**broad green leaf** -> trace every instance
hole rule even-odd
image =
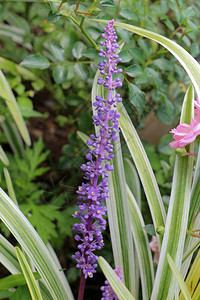
[[[1,146],[0,147],[0,159],[4,164],[4,165],[8,166],[9,165],[9,161],[6,155],[6,154]]]
[[[143,146],[135,129],[122,103],[119,103],[118,110],[121,116],[119,120],[121,129],[126,142],[134,162],[141,180],[148,202],[150,209],[153,221],[155,228],[159,226],[164,226],[165,222],[165,211],[161,195],[152,169]],[[160,240],[162,239],[160,236]]]
[[[98,262],[105,276],[113,290],[117,296],[120,300],[134,300],[134,298],[126,287],[121,281],[110,266],[103,257],[100,256],[98,260]]]
[[[128,8],[124,8],[120,10],[119,14],[124,18],[128,20],[132,20],[137,22],[138,20],[138,16],[136,12],[132,9]]]
[[[11,178],[9,172],[5,167],[3,170],[5,178],[8,191],[9,196],[13,201],[17,206],[18,204],[14,190]]]
[[[143,218],[137,203],[131,191],[127,185],[127,188],[130,213],[131,221],[131,225],[134,242],[135,247],[137,252],[137,257],[139,264],[141,282],[143,299],[150,299],[151,294],[153,286],[154,276],[154,270],[151,252],[150,250],[148,238],[146,233],[143,228],[145,224],[144,223]]]
[[[0,97],[2,97],[5,101],[13,117],[14,121],[15,121],[20,132],[23,138],[27,145],[30,145],[31,143],[29,134],[26,126],[19,109],[14,95],[4,75],[0,69]]]
[[[117,55],[119,55],[119,59],[120,58],[122,63],[128,62],[132,60],[132,55],[127,51],[129,50],[123,50]]]
[[[157,58],[159,59],[155,59],[153,62],[153,65],[157,66],[161,71],[169,71],[173,70],[173,66],[171,65],[170,61],[167,60],[163,58]]]
[[[65,59],[65,55],[64,50],[59,44],[55,43],[50,43],[49,48],[52,54],[57,61],[59,61],[63,62]]]
[[[17,274],[22,272],[21,271],[20,266],[16,257],[16,255],[14,247],[0,234],[0,261],[3,266],[13,274]]]
[[[20,64],[21,66],[29,68],[42,69],[40,70],[46,69],[50,67],[50,63],[48,59],[45,57],[41,55],[33,54],[35,55],[30,55],[25,58]]]
[[[53,298],[58,300],[63,299],[74,299],[70,289],[69,285],[63,282],[62,278],[59,271],[48,250],[43,242],[35,230],[22,213],[9,197],[0,188],[0,217],[5,224],[20,244],[26,253],[33,262],[37,270],[43,279],[51,294]]]
[[[48,15],[48,20],[47,18],[48,23],[54,23],[58,21],[61,17],[61,15],[57,13],[53,13],[51,10]]]
[[[26,280],[23,274],[17,274],[13,275],[10,275],[5,277],[1,279],[0,280],[0,291],[6,290],[9,289],[23,285],[26,285]],[[41,276],[36,272],[34,272],[33,275],[36,280],[41,278]]]
[[[185,281],[185,283],[190,294],[192,296],[195,290],[200,278],[199,269],[200,271],[200,250],[199,250],[196,256],[194,261],[193,262],[190,270]],[[179,297],[179,300],[184,300],[184,294],[182,291]]]
[[[140,90],[137,86],[131,83],[128,84],[129,90],[129,98],[131,102],[136,108],[138,113],[138,117],[140,118],[144,109],[145,103],[145,93]]]
[[[190,156],[186,156],[182,157],[176,157],[173,178],[171,195],[165,227],[165,231],[158,266],[152,295],[152,299],[173,299],[176,289],[176,284],[174,280],[172,271],[167,262],[167,255],[169,254],[179,270],[180,270],[186,234],[187,224],[189,211],[191,187],[193,167],[193,158]],[[180,123],[190,123],[191,117],[193,117],[194,109],[194,93],[192,85],[190,85],[186,93],[182,109],[181,119]],[[188,148],[188,152],[193,152],[193,145],[191,144]]]
[[[132,238],[130,217],[128,199],[126,189],[124,188],[126,185],[123,162],[122,158],[121,145],[119,139],[114,144],[114,153],[115,157],[111,162],[114,167],[114,171],[110,172],[108,180],[109,184],[109,190],[110,200],[106,201],[111,238],[115,262],[116,267],[122,266],[123,268],[124,280],[125,284],[133,294],[135,289],[134,266],[134,258],[133,243]],[[103,87],[98,85],[97,83],[100,73],[101,72],[97,71],[94,81],[92,91],[92,103],[94,103],[97,95],[102,97],[106,97],[106,91]],[[93,105],[93,114],[95,115],[98,113]],[[99,132],[99,128],[95,127],[97,135]]]
[[[82,52],[87,48],[86,45],[79,41],[77,41],[74,45],[73,50],[72,48],[72,52],[74,56],[76,59],[80,59],[81,58],[83,54]]]
[[[132,65],[128,66],[128,67],[124,69],[124,73],[125,71],[129,76],[134,77],[136,77],[138,75],[142,75],[142,68],[138,65]]]
[[[74,70],[77,75],[84,81],[87,81],[89,75],[89,71],[87,66],[81,63],[76,63],[74,66]]]
[[[42,300],[42,297],[40,291],[33,273],[23,253],[20,249],[19,247],[15,247],[17,257],[19,262],[25,279],[30,293],[33,300]]]
[[[3,300],[7,299],[11,299],[10,296],[12,296],[13,292],[12,290],[12,292],[8,291],[0,291],[0,299],[5,299]]]
[[[66,66],[58,65],[59,66],[55,66],[53,69],[53,77],[56,83],[59,84],[60,84],[66,81],[68,71]]]
[[[153,224],[148,224],[144,226],[144,230],[150,235],[152,236],[156,236],[155,226],[154,228]]]
[[[169,254],[167,254],[167,259],[170,267],[178,283],[182,293],[183,293],[184,297],[185,300],[190,300],[192,299],[189,292],[183,279],[176,265]]]

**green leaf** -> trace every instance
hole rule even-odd
[[[95,59],[98,54],[98,51],[94,49],[87,49],[82,51],[82,55],[91,59]]]
[[[15,194],[12,182],[10,176],[10,175],[7,169],[5,168],[3,169],[5,178],[8,191],[8,193],[10,197],[17,206],[18,204]]]
[[[100,6],[107,7],[115,7],[114,1],[112,0],[103,0],[101,1],[100,2]]]
[[[1,279],[0,280],[0,291],[6,290],[9,289],[20,286],[25,285],[26,285],[26,280],[23,274],[16,274],[14,275],[10,275],[5,277]],[[36,280],[40,279],[42,277],[36,272],[34,272],[33,275]]]
[[[153,286],[154,278],[154,271],[152,257],[149,245],[149,243],[147,235],[143,229],[145,224],[142,215],[135,199],[127,185],[127,188],[129,204],[131,220],[131,225],[134,242],[135,247],[136,249],[139,266],[141,282],[143,299],[150,299],[151,294]]]
[[[80,59],[81,58],[83,54],[82,52],[87,48],[86,45],[79,41],[77,41],[72,49],[72,52],[74,56],[76,59]]]
[[[188,300],[192,300],[192,299],[189,292],[183,279],[176,265],[169,254],[167,254],[167,259],[171,269],[176,279],[183,294],[185,298],[183,299]]]
[[[143,227],[146,232],[150,235],[152,236],[156,236],[156,233],[155,228],[153,224],[148,224]]]
[[[163,58],[157,58],[159,59],[155,59],[153,62],[153,65],[157,66],[161,71],[169,71],[173,70],[173,67],[171,63],[167,60]]]
[[[140,118],[144,109],[145,103],[145,93],[141,91],[138,87],[131,83],[128,84],[129,90],[129,98],[131,102],[136,108],[138,113],[138,117]]]
[[[25,217],[18,208],[8,196],[0,188],[0,204],[1,206],[0,217],[15,237],[29,257],[33,262],[39,274],[40,274],[49,290],[52,296],[55,300],[66,299],[74,299],[67,281],[65,281],[60,277],[60,273],[49,252],[46,247],[37,233]]]
[[[50,43],[49,48],[53,56],[53,57],[59,61],[63,62],[65,59],[65,55],[64,50],[59,44],[55,43]]]
[[[61,15],[57,13],[53,13],[51,10],[48,15],[48,20],[47,18],[48,23],[54,23],[58,21],[61,17]]]
[[[128,8],[124,8],[120,10],[120,15],[124,18],[128,20],[132,20],[136,22],[138,22],[139,18],[138,20],[138,16],[137,13],[132,9]]]
[[[138,75],[142,75],[143,72],[141,67],[138,65],[130,65],[130,66],[124,69],[124,73],[125,71],[129,76],[134,77],[136,77]]]
[[[4,165],[8,166],[9,165],[9,161],[6,155],[6,154],[1,146],[0,147],[0,159],[4,164]]]
[[[36,282],[36,280],[32,271],[23,253],[20,249],[19,247],[15,247],[17,257],[19,262],[24,276],[30,292],[32,300],[42,300],[42,297],[38,286]]]
[[[113,290],[117,296],[120,300],[134,300],[134,298],[126,287],[121,281],[104,258],[100,256],[98,260],[98,262],[105,276]]]
[[[20,64],[21,66],[29,68],[42,69],[40,70],[46,69],[50,67],[50,63],[49,60],[45,57],[44,56],[35,54],[36,55],[30,55],[25,58]]]
[[[146,63],[145,62],[145,58],[142,52],[139,48],[130,48],[129,50],[129,54],[130,53],[132,58],[136,59],[142,64]]]
[[[129,62],[131,59],[132,61],[132,55],[127,51],[129,50],[123,50],[118,54],[119,56],[120,59],[121,57],[121,61],[122,63]]]
[[[66,66],[57,65],[59,66],[55,66],[53,69],[53,77],[56,83],[59,84],[60,84],[66,81],[68,70]]]
[[[74,70],[77,75],[84,81],[88,81],[87,80],[89,76],[89,71],[87,66],[81,63],[76,63],[74,66]]]
[[[30,137],[26,126],[21,114],[14,95],[4,75],[0,69],[0,97],[2,97],[5,101],[13,117],[14,121],[15,121],[20,132],[23,138],[27,145],[30,145],[31,143]]]
[[[27,300],[32,300],[31,295],[30,297],[30,293],[27,286],[21,286],[17,288],[17,289],[12,295],[10,299],[11,300],[22,300],[23,298]]]

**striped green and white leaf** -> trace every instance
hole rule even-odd
[[[114,167],[113,171],[109,173],[109,177],[108,181],[109,185],[109,193],[110,199],[106,202],[108,214],[109,225],[111,236],[112,247],[113,249],[116,267],[121,266],[123,267],[124,282],[127,287],[133,295],[135,293],[134,262],[134,256],[132,235],[128,200],[126,189],[126,185],[124,169],[121,148],[121,146],[118,135],[118,140],[114,144],[114,148],[113,152],[115,156],[111,163]],[[97,84],[98,78],[100,74],[98,70],[94,79],[92,91],[92,103],[96,102],[96,96],[106,97],[104,88]],[[96,112],[95,107],[93,105],[93,113],[95,116]],[[95,134],[99,134],[99,129],[97,129]]]
[[[141,281],[143,299],[150,299],[151,294],[153,286],[154,278],[154,269],[151,252],[150,249],[147,234],[143,229],[145,225],[143,218],[137,203],[131,191],[127,184],[127,189],[129,204],[131,220],[131,225],[134,242],[135,247],[136,249],[139,266]]]
[[[13,117],[14,121],[15,121],[22,136],[27,145],[30,145],[31,143],[30,137],[28,131],[28,130],[22,116],[18,106],[14,95],[2,71],[0,69],[0,97],[4,99]]]
[[[167,261],[167,254],[169,254],[179,270],[181,266],[182,258],[184,247],[184,243],[186,235],[187,225],[189,211],[191,186],[193,167],[193,158],[190,156],[186,156],[182,157],[176,157],[172,186],[171,196],[168,211],[163,241],[156,276],[151,299],[154,300],[169,299],[173,299],[176,288],[176,283],[173,277],[172,271]],[[190,85],[185,96],[182,111],[180,123],[190,123],[191,117],[193,117],[194,111],[194,91],[192,85]],[[187,152],[193,152],[193,145],[189,145]]]
[[[23,253],[20,249],[19,247],[15,247],[16,254],[21,267],[22,272],[26,281],[30,293],[33,300],[42,300],[42,297],[37,283],[34,275]]]
[[[0,191],[0,217],[10,231],[15,237],[26,253],[33,262],[38,272],[43,279],[45,284],[52,295],[53,299],[57,300],[64,299],[68,300],[74,299],[70,288],[68,283],[64,282],[57,266],[47,248],[35,230],[19,209],[9,197],[5,193],[1,188]]]
[[[123,161],[124,165],[126,182],[130,189],[138,204],[139,208],[141,208],[141,186],[140,184],[139,177],[135,168],[131,160],[127,157],[125,157]]]
[[[120,300],[134,300],[134,298],[126,287],[121,281],[110,266],[104,258],[100,256],[98,260],[98,262],[105,276],[113,290],[117,296]]]
[[[9,165],[9,161],[6,155],[6,154],[1,146],[0,147],[0,160],[5,164],[3,165],[8,166]]]
[[[17,206],[18,204],[15,193],[12,182],[9,172],[7,169],[8,168],[4,168],[3,170],[5,179],[6,181],[7,188],[8,190],[8,194],[9,196]]]
[[[193,262],[190,270],[187,276],[185,283],[190,294],[192,296],[196,288],[200,278],[200,272],[199,274],[200,266],[200,250],[199,250],[195,258],[194,262]],[[179,298],[179,300],[184,300],[184,295],[182,291]]]
[[[2,128],[9,144],[13,152],[16,156],[23,156],[24,152],[24,148],[23,141],[15,124],[11,121],[7,119],[3,116],[0,116],[0,125]]]
[[[15,249],[10,242],[5,239],[0,233],[0,262],[9,272],[13,274],[17,274],[21,272],[20,266],[18,261],[16,257]]]
[[[143,146],[137,133],[128,114],[125,109],[122,103],[119,103],[118,107],[118,111],[121,116],[119,120],[120,122],[120,127],[134,162],[141,180],[148,202],[150,209],[155,228],[159,226],[165,226],[165,211],[161,195],[151,166]]]
[[[182,293],[184,296],[184,300],[190,300],[192,299],[185,283],[176,265],[169,254],[167,254],[167,257],[168,263],[178,283]]]

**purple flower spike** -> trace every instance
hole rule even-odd
[[[106,279],[105,284],[105,286],[102,286],[101,289],[102,293],[102,297],[101,300],[118,300],[118,298],[112,289],[108,281]],[[114,270],[114,271],[121,281],[123,281],[122,268],[123,267],[120,267]]]
[[[99,69],[102,76],[98,80],[98,84],[102,85],[108,89],[107,99],[104,99],[99,96],[96,97],[96,102],[93,104],[98,114],[93,117],[94,125],[100,127],[100,134],[96,136],[92,134],[86,143],[92,148],[86,156],[88,162],[80,167],[84,172],[84,178],[88,181],[77,188],[79,202],[77,203],[79,210],[74,213],[73,217],[79,219],[80,223],[76,223],[73,227],[73,231],[76,231],[75,240],[79,242],[78,251],[71,257],[77,261],[77,267],[81,269],[84,277],[93,277],[97,263],[98,256],[94,254],[95,250],[100,250],[104,245],[101,231],[105,231],[106,222],[103,218],[106,213],[106,208],[103,202],[109,198],[108,193],[108,172],[113,170],[113,166],[108,163],[114,156],[112,142],[117,140],[117,132],[119,132],[119,120],[120,116],[116,110],[116,102],[122,101],[119,94],[113,95],[114,88],[122,86],[121,80],[117,78],[113,80],[113,74],[121,73],[122,69],[117,69],[117,63],[121,61],[116,53],[116,49],[120,46],[116,43],[117,37],[114,28],[114,20],[108,21],[108,23],[102,35],[103,41],[99,43],[102,48],[99,53],[99,57],[105,57],[104,61],[99,63]]]

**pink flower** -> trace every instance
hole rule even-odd
[[[194,109],[194,113],[195,115],[195,119],[199,124],[200,122],[200,102],[198,97],[195,102],[194,100],[195,111]]]
[[[152,240],[149,244],[150,247],[153,252],[155,252],[154,257],[154,261],[157,265],[158,264],[159,258],[159,250],[157,238],[156,236],[153,236]]]
[[[174,133],[173,138],[176,140],[168,144],[172,147],[170,148],[180,148],[184,147],[188,144],[193,142],[200,133],[200,122],[199,122],[195,119],[192,118],[191,121],[190,125],[185,123],[178,125],[177,128],[172,129],[170,132],[170,133]],[[199,106],[199,107],[200,110],[200,106],[200,103]],[[199,111],[199,115],[200,113],[199,109]]]

